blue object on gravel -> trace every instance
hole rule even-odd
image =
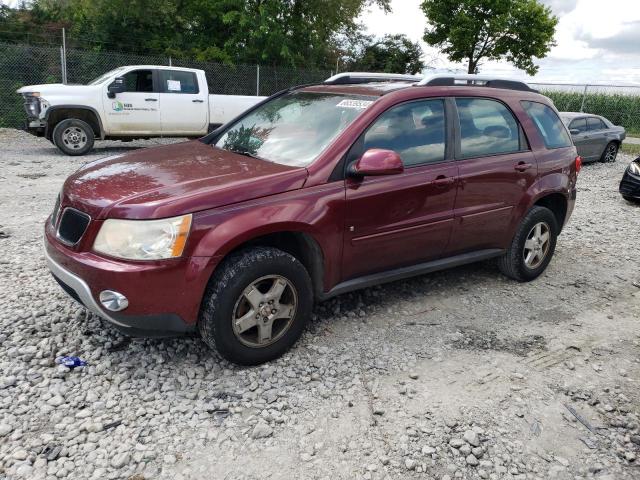
[[[64,356],[56,358],[56,363],[63,365],[71,369],[78,367],[86,366],[87,362],[78,357],[74,356]]]

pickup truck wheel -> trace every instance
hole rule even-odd
[[[600,161],[604,163],[610,163],[615,162],[619,148],[617,142],[609,142],[606,147],[602,154]]]
[[[58,123],[53,130],[53,143],[64,153],[71,156],[77,156],[87,154],[93,147],[95,138],[92,127],[87,123],[78,119],[67,119]]]
[[[503,274],[520,282],[530,281],[542,274],[550,262],[554,252],[559,229],[555,215],[547,207],[534,206],[523,219],[507,251],[498,261],[498,265]]]
[[[279,357],[291,347],[300,336],[311,315],[313,300],[311,280],[304,266],[293,256],[276,248],[256,247],[236,253],[224,260],[212,277],[204,297],[198,324],[200,333],[205,343],[216,350],[225,358],[238,364],[251,365],[263,363]]]

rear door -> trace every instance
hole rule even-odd
[[[572,131],[572,140],[577,149],[578,155],[582,156],[584,159],[588,159],[594,155],[594,150],[590,135],[588,131],[587,120],[584,116],[580,118],[577,118],[571,121],[569,125],[569,130]],[[578,131],[574,133],[573,131]]]
[[[162,134],[167,135],[200,135],[206,133],[208,125],[208,91],[204,85],[200,85],[196,72],[181,70],[164,70],[159,70]]]
[[[430,99],[409,102],[392,107],[379,117],[358,141],[350,153],[349,160],[356,161],[367,149],[378,148],[393,150],[400,155],[406,170],[401,174],[359,179],[346,178],[346,219],[342,274],[344,280],[435,259],[442,255],[451,234],[458,167],[453,159],[451,144],[452,133],[447,126],[446,104],[444,99]]]
[[[130,71],[123,75],[125,82],[125,92],[119,93],[112,99],[107,97],[106,86],[103,100],[106,114],[106,133],[112,135],[159,134],[161,129],[160,122],[160,106],[157,77],[157,71],[152,69],[139,69]]]
[[[454,211],[455,220],[451,242],[447,250],[447,256],[485,249],[504,248],[505,238],[517,206],[537,176],[537,164],[519,123],[509,108],[503,103],[493,98],[455,98],[458,117],[456,133],[456,156],[458,160],[459,178]]]
[[[593,149],[591,154],[596,158],[600,158],[605,148],[609,141],[608,134],[608,129],[602,120],[596,117],[587,117],[587,125]]]

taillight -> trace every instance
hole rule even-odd
[[[582,167],[582,160],[581,156],[576,156],[575,161],[575,163],[576,173],[580,172],[580,171]]]

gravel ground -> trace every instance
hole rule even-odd
[[[640,478],[640,330],[640,275],[638,255],[640,207],[623,202],[616,189],[629,157],[621,156],[615,164],[589,164],[580,172],[578,205],[546,273],[535,282],[520,285],[501,276],[492,262],[486,262],[345,295],[316,306],[313,322],[297,345],[280,360],[256,368],[239,368],[220,359],[197,338],[161,340],[128,340],[69,299],[48,274],[42,254],[42,227],[64,178],[87,160],[159,142],[101,143],[92,155],[81,158],[64,157],[46,141],[14,130],[0,130],[0,247],[0,479],[315,479],[510,478],[517,479]],[[78,355],[89,363],[72,371],[53,362],[58,355]]]

